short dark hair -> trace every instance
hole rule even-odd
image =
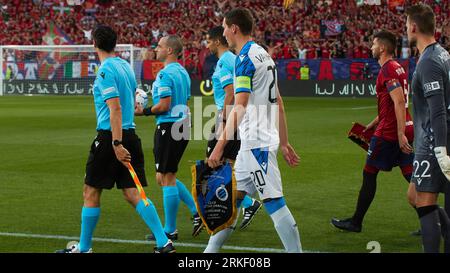
[[[116,45],[117,39],[117,35],[115,31],[109,26],[105,25],[97,25],[92,34],[93,39],[95,42],[95,46],[100,49],[104,51],[109,53],[113,51]]]
[[[435,15],[431,7],[427,5],[423,4],[419,4],[417,5],[411,6],[406,10],[406,14],[412,22],[416,23],[420,32],[420,33],[432,36],[435,34],[436,22]]]
[[[223,35],[224,29],[222,26],[216,26],[209,30],[207,34],[211,40],[217,40],[223,45],[228,47],[228,44],[226,39]]]
[[[229,26],[233,25],[233,24],[237,25],[242,33],[242,34],[246,35],[250,35],[252,33],[254,26],[254,20],[252,15],[249,9],[245,8],[237,8],[230,11],[225,14],[225,23]]]
[[[172,49],[177,57],[179,57],[182,52],[183,48],[183,44],[180,37],[176,35],[168,35],[167,38],[167,47],[172,48]]]
[[[375,34],[374,33],[373,39],[377,38],[380,42],[386,46],[388,53],[394,55],[397,45],[397,39],[394,33],[391,32],[386,30],[381,30],[381,31]]]

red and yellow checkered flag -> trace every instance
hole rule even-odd
[[[146,206],[150,205],[149,204],[149,201],[148,203],[147,198],[143,188],[136,173],[134,169],[130,163],[129,162],[127,166],[130,173],[136,186],[141,198],[145,205]]]

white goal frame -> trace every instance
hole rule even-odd
[[[77,52],[94,52],[95,50],[93,45],[0,45],[0,89],[0,96],[4,96],[4,80],[3,71],[4,55],[3,51],[7,49],[26,50],[49,51],[54,51],[61,50],[67,52],[73,49]],[[129,48],[130,52],[130,65],[134,68],[134,51],[141,49],[130,44],[117,44],[115,48]]]

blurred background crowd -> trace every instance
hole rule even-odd
[[[159,38],[167,34],[178,34],[183,38],[185,49],[183,58],[186,68],[193,74],[197,71],[202,71],[202,65],[210,53],[206,48],[206,33],[211,27],[221,24],[225,12],[238,5],[250,8],[257,22],[253,37],[257,42],[266,46],[274,59],[357,58],[371,58],[370,43],[372,34],[382,29],[387,29],[396,33],[398,38],[397,58],[407,58],[417,55],[417,49],[410,48],[406,36],[404,9],[410,5],[420,2],[424,2],[432,6],[436,14],[437,22],[436,38],[449,50],[450,44],[450,1],[434,0],[422,1],[415,0],[393,1],[402,5],[390,5],[388,0],[381,0],[381,5],[358,5],[358,0],[299,0],[286,7],[283,0],[257,0],[247,1],[225,0],[161,0],[157,1],[105,0],[56,0],[52,1],[38,0],[29,1],[11,0],[0,0],[1,5],[0,28],[0,44],[40,45],[46,43],[43,38],[48,29],[50,22],[54,23],[68,38],[72,44],[91,44],[91,32],[97,23],[112,25],[119,34],[119,43],[129,44],[150,49],[156,46]],[[154,52],[149,50],[148,59],[155,58]]]

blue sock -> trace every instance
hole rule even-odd
[[[237,199],[236,203],[237,207],[238,210],[240,208],[243,201],[243,199]]]
[[[243,208],[247,208],[251,206],[253,203],[253,199],[247,195],[245,195],[245,196],[241,204],[241,205]]]
[[[163,229],[160,219],[154,206],[150,199],[147,198],[149,205],[145,207],[143,200],[140,200],[136,207],[137,212],[147,225],[155,236],[156,240],[157,247],[163,247],[167,243],[168,239]]]
[[[79,246],[80,252],[87,252],[92,246],[92,236],[99,218],[100,214],[100,207],[84,207],[82,208],[81,219],[81,230],[80,241]]]
[[[189,192],[185,185],[180,181],[181,180],[176,179],[176,182],[180,199],[186,204],[189,209],[191,213],[191,215],[193,215],[197,214],[197,211],[195,203],[193,198],[191,192]]]
[[[280,197],[280,198],[273,199],[267,202],[264,202],[264,206],[269,215],[271,215],[283,207],[287,205],[286,204],[284,197]]]
[[[163,191],[164,206],[165,218],[165,222],[164,231],[167,233],[173,233],[176,229],[176,221],[178,209],[180,201],[179,193],[178,190],[177,186],[164,186],[162,187]]]

